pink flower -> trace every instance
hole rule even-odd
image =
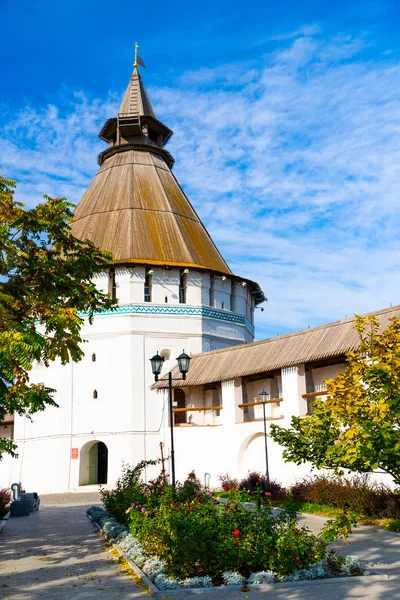
[[[236,538],[238,538],[240,535],[240,531],[239,529],[235,529],[233,532],[233,536]]]
[[[271,493],[269,492],[265,492],[265,496],[269,497],[270,495],[271,497]]]
[[[142,507],[141,511],[143,512],[147,512],[146,511],[145,507]]]
[[[194,493],[197,493],[198,489],[197,491],[197,488],[194,488],[193,492],[194,490]]]

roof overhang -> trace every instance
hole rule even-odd
[[[106,159],[111,156],[119,152],[133,151],[140,151],[148,152],[150,151],[161,156],[165,161],[167,165],[170,169],[173,167],[174,161],[173,157],[169,152],[162,148],[154,144],[146,144],[138,142],[139,143],[133,142],[135,143],[116,145],[111,147],[102,152],[98,156],[98,164],[101,166]]]

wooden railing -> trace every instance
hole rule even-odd
[[[304,399],[313,398],[329,394],[327,390],[321,390],[323,391],[307,393],[302,395],[303,400]]]
[[[179,413],[197,411],[216,411],[220,410],[224,407],[222,405],[220,406],[209,406],[191,407],[177,408],[173,408],[173,413]]]
[[[261,401],[255,401],[253,402],[246,403],[240,404],[238,406],[239,408],[243,408],[253,406],[257,406],[265,404]],[[274,398],[276,399],[271,399],[264,402],[267,404],[279,403],[283,401],[283,398]]]

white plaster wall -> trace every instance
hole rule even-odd
[[[152,281],[152,303],[159,304],[167,303],[170,304],[179,304],[179,293],[180,271],[179,269],[172,269],[168,270],[153,268]],[[164,302],[166,298],[168,302]]]
[[[306,393],[306,384],[305,369],[304,364],[286,368],[281,370],[281,380],[283,401],[282,406],[283,411],[286,418],[291,415],[298,416],[307,414],[307,401],[301,397]]]
[[[190,354],[252,341],[252,332],[243,324],[221,320],[212,316],[181,314],[159,314],[167,294],[169,305],[179,304],[179,269],[154,268],[152,276],[152,303],[143,303],[145,268],[139,266],[115,267],[115,274],[119,309],[133,305],[138,309],[154,310],[154,314],[123,314],[116,312],[95,317],[93,324],[85,323],[82,330],[84,357],[81,362],[62,366],[58,360],[48,368],[38,363],[31,373],[32,382],[43,382],[48,386],[57,390],[54,397],[59,406],[34,415],[31,422],[24,417],[15,416],[15,440],[19,448],[19,458],[5,462],[0,467],[0,477],[9,482],[21,480],[26,488],[40,493],[76,489],[79,485],[79,472],[81,449],[88,443],[99,441],[106,444],[109,454],[108,480],[111,485],[120,476],[122,461],[135,463],[140,460],[159,456],[159,442],[169,438],[168,419],[168,408],[165,395],[150,389],[154,381],[149,360],[157,351],[163,350],[170,356],[163,366],[163,374],[175,365],[176,357],[184,350]],[[208,307],[209,274],[190,270],[187,276],[187,305],[179,305],[189,308],[201,305]],[[205,445],[208,430],[221,430],[224,414],[219,415],[214,411],[194,412],[188,415],[193,425],[186,428],[197,432]],[[219,392],[192,388],[187,395],[187,402],[196,406],[211,404],[219,399]],[[215,277],[216,301],[224,311],[230,307],[231,281]],[[109,274],[105,272],[95,278],[96,286],[106,293],[109,288]],[[241,389],[239,384],[234,393],[236,405],[241,401]],[[71,459],[71,449],[78,449],[78,458]],[[237,285],[240,297],[245,298],[245,289]]]
[[[248,294],[247,285],[244,281],[242,285],[242,283],[237,281],[236,286],[236,312],[243,315],[247,316],[247,300]]]
[[[202,272],[202,278],[201,299],[201,304],[204,306],[208,306],[209,304],[210,279],[210,275],[208,272],[204,272],[203,274]]]
[[[345,363],[336,365],[332,365],[315,369],[312,370],[312,377],[314,389],[313,391],[322,391],[326,389],[325,380],[328,379],[335,378],[338,373],[343,373],[345,368]]]
[[[144,267],[135,266],[127,267],[117,266],[115,269],[116,292],[119,305],[125,305],[144,301],[144,291],[145,269]]]
[[[225,276],[215,276],[214,281],[215,298],[215,302],[214,306],[217,308],[230,311],[231,281]]]
[[[204,474],[208,472],[211,476],[211,487],[220,487],[220,482],[217,476],[227,472],[239,479],[245,477],[249,470],[265,472],[265,453],[263,421],[257,421],[228,426],[196,428],[174,428],[174,435],[177,479],[182,482],[191,470],[195,471],[200,480],[204,482]],[[282,449],[272,441],[268,434],[268,450],[270,477],[279,481],[286,486],[292,483],[297,477],[308,474],[310,470],[310,465],[299,466],[284,462],[282,458]],[[165,445],[169,446],[168,438]]]
[[[191,270],[189,268],[189,272],[186,279],[187,283],[186,298],[187,304],[195,306],[199,306],[205,303],[202,296],[203,274],[197,271]],[[207,289],[207,295],[208,293],[208,287]]]

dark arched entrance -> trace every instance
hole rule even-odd
[[[179,388],[174,390],[174,399],[176,408],[185,408],[186,406],[185,398],[185,394],[183,390]],[[174,425],[178,425],[186,423],[186,412],[178,412],[174,414]]]
[[[98,479],[97,483],[102,484],[107,484],[108,464],[108,451],[107,447],[103,442],[99,442],[97,446],[98,450],[98,468],[97,479]]]
[[[108,466],[108,448],[102,441],[95,441],[93,442],[89,442],[82,447],[80,454],[80,464],[79,485],[102,484],[107,484]]]

